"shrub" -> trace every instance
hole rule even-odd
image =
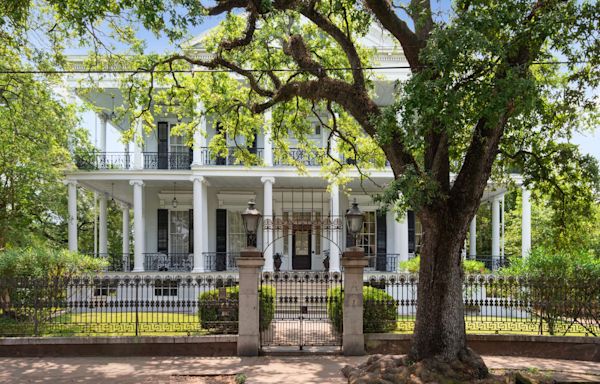
[[[528,257],[514,260],[510,266],[501,270],[501,275],[523,279],[527,288],[516,289],[511,292],[512,296],[532,303],[531,313],[547,324],[549,334],[555,334],[569,329],[564,324],[578,324],[584,328],[592,335],[599,335],[600,317],[600,259],[596,258],[592,252],[581,250],[557,250],[541,247],[532,250]]]
[[[106,265],[106,261],[62,250],[38,246],[34,247],[9,249],[0,252],[0,321],[0,333],[4,334],[11,324],[20,334],[39,334],[47,322],[57,313],[62,310],[61,303],[65,302],[69,293],[66,287],[69,280],[74,276],[100,272]]]
[[[391,295],[387,294],[384,290],[368,286],[364,286],[363,289],[364,308],[363,313],[363,331],[366,333],[383,333],[393,331],[396,327],[396,318],[398,305]],[[327,313],[329,318],[332,322],[333,326],[338,332],[342,332],[343,316],[343,305],[344,295],[340,288],[330,288],[327,293]]]
[[[483,262],[472,260],[463,260],[463,269],[466,274],[483,274],[490,272],[485,268],[485,264]],[[413,258],[406,261],[400,263],[400,268],[405,271],[411,273],[418,273],[420,269],[420,256],[418,256]]]
[[[0,278],[6,279],[15,278],[40,278],[44,279],[61,278],[68,278],[72,276],[102,271],[107,265],[105,260],[72,252],[62,249],[54,249],[46,247],[36,246],[32,247],[8,249],[0,252]]]
[[[400,263],[400,268],[405,271],[411,273],[418,273],[420,269],[420,256],[416,256],[416,257]]]
[[[201,327],[216,333],[237,333],[238,328],[239,310],[237,303],[239,299],[239,286],[225,287],[225,301],[219,299],[219,289],[214,289],[201,293],[199,297],[199,318]],[[260,330],[262,331],[268,328],[274,316],[275,308],[275,288],[271,286],[263,286],[260,292],[259,300],[260,310]],[[227,305],[230,301],[236,303],[233,305]]]
[[[463,260],[463,267],[465,274],[485,274],[490,272],[485,268],[485,264],[483,262],[474,260]]]
[[[558,251],[543,247],[537,247],[531,250],[529,257],[523,258],[518,258],[513,260],[510,266],[501,270],[502,275],[515,276],[526,276],[532,278],[540,277],[540,278],[552,276],[553,278],[596,279],[600,279],[600,258],[596,258],[592,252],[581,250],[568,250]]]

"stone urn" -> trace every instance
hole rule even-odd
[[[273,256],[274,268],[276,272],[280,272],[280,270],[282,263],[282,255],[279,253],[277,253]]]

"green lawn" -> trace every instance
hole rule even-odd
[[[71,335],[106,336],[136,336],[136,312],[99,313],[88,312],[77,314],[65,314],[54,317],[41,328],[41,334],[45,336],[67,336]],[[194,314],[171,313],[167,312],[137,312],[137,323],[138,335],[174,336],[179,335],[200,335],[210,333],[206,330],[201,328],[198,315]],[[33,324],[29,322],[19,322],[3,318],[0,322],[0,335],[34,335]]]
[[[467,334],[514,334],[539,335],[539,329],[540,323],[539,319],[527,319],[519,318],[507,319],[502,317],[488,316],[470,316],[466,315],[465,320]],[[564,332],[569,328],[569,323],[565,322],[559,322],[556,326],[555,335],[576,336],[584,336],[587,332],[580,325],[574,324],[566,335]],[[409,334],[413,332],[415,316],[400,316],[396,330],[392,333]],[[542,322],[543,335],[549,335],[547,323]]]

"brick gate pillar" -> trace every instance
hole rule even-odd
[[[344,289],[343,318],[343,351],[344,355],[365,355],[363,327],[363,275],[364,267],[368,266],[368,261],[362,249],[357,247],[352,247],[345,251],[342,258],[342,265],[344,269],[344,279],[343,277]]]
[[[259,310],[259,300],[258,291],[260,274],[265,261],[261,252],[255,249],[241,250],[237,263],[239,270],[239,323],[238,330],[237,352],[239,356],[258,356],[260,345]]]

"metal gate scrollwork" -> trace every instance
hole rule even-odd
[[[290,347],[297,347],[301,350],[305,347],[328,346],[341,346],[342,338],[342,308],[343,304],[342,295],[343,286],[341,272],[287,271],[285,272],[266,272],[262,274],[259,294],[261,298],[260,312],[261,320],[261,347],[285,346]]]

